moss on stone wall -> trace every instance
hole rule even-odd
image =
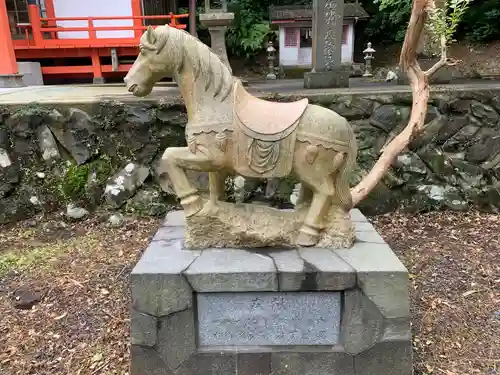
[[[90,171],[90,164],[87,164],[79,166],[74,164],[75,163],[70,163],[64,175],[61,180],[60,187],[61,192],[63,196],[67,199],[72,200],[76,200],[80,199],[83,195],[85,191],[85,186],[87,182]]]
[[[111,160],[108,156],[104,155],[84,165],[77,165],[73,162],[68,162],[63,176],[60,179],[59,188],[65,199],[71,201],[84,199],[86,196],[89,180],[92,176],[94,183],[100,186],[104,185],[107,180],[116,168],[112,164]]]

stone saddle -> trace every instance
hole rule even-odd
[[[264,100],[254,97],[246,91],[240,81],[236,80],[234,88],[234,139],[236,140],[234,150],[234,160],[235,170],[240,174],[247,177],[262,178],[281,178],[287,176],[291,171],[294,158],[290,156],[294,150],[297,134],[296,129],[308,105],[308,98],[290,103],[278,103]]]
[[[309,104],[307,98],[292,102],[282,103],[269,101],[257,98],[253,96],[245,90],[241,82],[236,79],[234,97],[235,102],[234,111],[238,121],[239,126],[243,132],[251,138],[263,141],[273,142],[278,141],[286,137],[295,130],[301,117]]]

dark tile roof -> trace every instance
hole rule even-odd
[[[270,6],[270,21],[289,20],[312,20],[312,9],[311,5],[293,5],[289,6]],[[363,19],[370,18],[368,14],[359,3],[344,3],[344,19]]]

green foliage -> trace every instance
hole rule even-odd
[[[450,38],[450,34],[455,33],[457,39],[469,39],[476,42],[484,42],[500,38],[500,22],[498,22],[500,15],[500,0],[467,1],[468,7],[463,8],[464,1],[449,0],[446,15],[446,19],[448,27],[454,25],[447,33],[447,38]],[[368,22],[365,29],[368,38],[372,40],[377,40],[381,43],[386,43],[401,42],[404,38],[405,32],[411,11],[412,0],[362,0],[362,4],[372,17]],[[442,13],[439,18],[444,20]]]
[[[266,40],[276,38],[276,33],[269,23],[269,5],[299,5],[311,3],[311,0],[229,0],[228,9],[236,14],[233,26],[227,31],[227,39],[228,53],[249,58],[264,51]],[[411,12],[412,0],[361,0],[361,4],[370,15],[370,19],[361,23],[357,26],[367,41],[375,41],[379,44],[401,43],[403,41]],[[448,26],[453,25],[447,34],[448,36],[454,33],[458,39],[466,38],[475,41],[487,41],[500,37],[500,0],[483,0],[481,1],[471,1],[466,13],[462,12],[448,11],[446,17]],[[197,0],[197,14],[204,12],[204,1]],[[208,34],[198,21],[197,24],[201,35]],[[449,0],[450,8],[453,9],[454,3],[461,3],[462,1]]]
[[[272,33],[269,22],[264,11],[263,6],[264,1],[261,2],[249,0],[237,0],[229,3],[228,7],[230,11],[234,12],[235,16],[234,23],[227,33],[227,43],[228,47],[233,54],[242,56],[249,58],[261,52],[264,48],[264,44],[266,40]]]
[[[442,8],[436,8],[429,12],[428,21],[426,27],[431,37],[431,43],[435,48],[440,45],[442,37],[447,44],[453,41],[453,37],[468,7],[471,0],[448,0],[446,6]]]
[[[16,115],[21,116],[37,116],[41,117],[49,115],[52,111],[45,106],[43,106],[38,103],[34,102],[35,103],[31,103],[24,105],[20,106],[16,111]]]
[[[143,189],[136,194],[132,199],[128,200],[125,206],[125,212],[133,214],[140,217],[161,216],[165,215],[175,204],[175,200],[170,197],[166,194],[155,189]]]
[[[379,33],[384,31],[393,36],[395,41],[403,41],[405,34],[407,25],[410,17],[412,4],[412,0],[373,0],[374,3],[379,5],[379,12],[376,18],[375,26]]]
[[[464,16],[463,22],[461,26],[462,35],[474,42],[484,42],[494,40],[500,38],[500,0],[483,0],[471,4],[470,8]]]
[[[77,251],[80,253],[95,249],[98,243],[96,239],[92,236],[75,237],[50,243],[32,246],[30,243],[37,243],[34,229],[20,231],[19,237],[26,241],[26,245],[21,251],[13,250],[0,253],[0,278],[4,277],[10,273],[15,272],[15,273],[28,272],[35,270],[42,270],[47,273],[55,266],[60,258],[67,255],[70,251]]]
[[[196,22],[197,30],[205,30],[205,27],[200,23],[199,19],[199,15],[205,12],[204,0],[197,0],[196,13]],[[189,8],[187,7],[179,7],[177,13],[180,14],[185,14],[189,13]]]
[[[106,155],[102,155],[99,159],[95,160],[89,164],[90,171],[95,173],[96,181],[99,185],[103,185],[107,181],[111,174],[115,171],[110,158]]]
[[[263,52],[266,46],[265,44],[267,40],[274,40],[277,36],[277,32],[271,28],[269,21],[269,7],[272,5],[297,5],[308,4],[312,0],[228,0],[228,10],[235,14],[233,24],[229,29],[226,35],[226,40],[229,54],[246,57],[247,59]],[[197,13],[205,11],[198,1]],[[204,31],[202,26],[198,23],[199,31]]]
[[[0,255],[0,278],[11,272],[21,272],[29,269],[35,266],[39,265],[45,261],[52,255],[51,251],[52,249],[48,247],[30,249],[29,251],[17,252],[7,252]]]

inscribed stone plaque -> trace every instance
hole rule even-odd
[[[199,334],[199,343],[201,347],[214,346],[226,346],[230,345],[241,346],[272,345],[334,345],[339,342],[341,306],[341,292],[261,292],[257,293],[197,293]]]

